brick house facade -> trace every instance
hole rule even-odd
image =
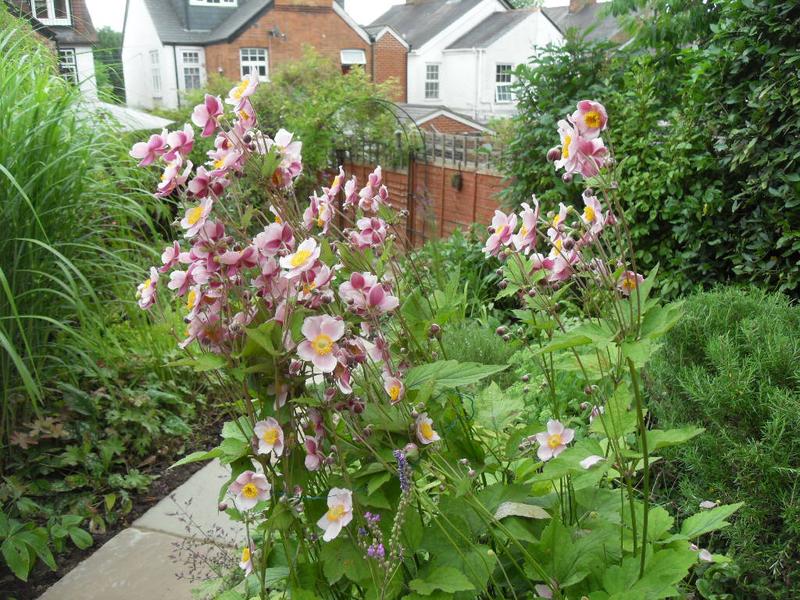
[[[406,103],[408,97],[407,82],[408,54],[410,48],[401,38],[389,30],[385,30],[376,35],[372,47],[372,59],[373,63],[372,74],[373,82],[383,83],[393,79],[396,83],[396,90],[392,99],[396,102]]]

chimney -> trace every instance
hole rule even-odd
[[[570,0],[569,5],[569,13],[577,13],[583,10],[586,6],[591,4],[595,4],[596,0]]]

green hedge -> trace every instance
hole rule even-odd
[[[687,300],[685,317],[670,333],[648,370],[648,384],[653,395],[652,412],[660,427],[669,428],[686,424],[699,424],[708,431],[667,458],[668,469],[662,472],[658,493],[689,513],[702,501],[745,502],[732,527],[722,531],[722,537],[709,541],[717,549],[729,548],[742,570],[738,580],[721,586],[739,598],[797,598],[800,591],[800,572],[798,548],[800,541],[800,335],[800,308],[791,305],[784,295],[730,288],[692,296]]]
[[[620,164],[620,188],[640,261],[646,268],[661,263],[665,275],[664,292],[676,294],[726,281],[752,282],[796,295],[800,289],[800,118],[800,87],[797,74],[800,67],[800,5],[795,2],[748,2],[741,0],[717,4],[716,23],[711,23],[703,44],[676,52],[662,48],[652,52],[637,52],[576,40],[544,50],[535,63],[517,69],[517,94],[520,102],[505,167],[512,180],[505,199],[511,206],[527,200],[534,191],[549,209],[580,194],[578,185],[560,182],[544,159],[547,149],[557,142],[554,116],[571,112],[578,98],[596,98],[608,106],[611,129],[606,136]]]

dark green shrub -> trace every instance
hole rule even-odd
[[[739,579],[728,591],[740,598],[768,597],[795,598],[800,591],[800,572],[798,546],[800,542],[800,389],[800,310],[781,295],[770,295],[761,291],[729,288],[693,296],[686,303],[686,317],[671,331],[648,371],[648,383],[653,396],[651,407],[660,427],[667,428],[696,423],[708,431],[672,455],[671,468],[663,470],[659,493],[685,511],[694,511],[700,501],[746,502],[734,524],[710,542],[715,549],[730,549],[743,571]]]

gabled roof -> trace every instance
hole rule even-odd
[[[16,14],[27,19],[39,33],[56,40],[57,44],[82,45],[90,45],[97,42],[97,34],[86,6],[84,0],[71,0],[71,14],[72,26],[50,25],[45,25],[31,15],[31,2],[26,0],[6,0],[6,4],[12,8]]]
[[[415,125],[420,126],[429,121],[437,117],[443,116],[454,120],[474,129],[485,132],[491,131],[483,124],[470,117],[454,111],[443,105],[427,105],[400,103],[395,105],[394,112],[402,122],[410,119]]]
[[[534,9],[522,10],[523,9],[504,12],[496,12],[492,14],[472,29],[446,48],[450,50],[459,49],[486,48],[536,12]]]
[[[395,5],[365,28],[372,34],[383,26],[388,26],[401,35],[412,48],[419,48],[475,7],[479,5],[483,0],[416,0],[413,4]],[[510,4],[502,0],[503,5],[511,8]]]
[[[144,0],[161,41],[170,44],[200,44],[213,43],[227,40],[234,36],[253,19],[272,4],[272,0],[240,0],[238,7],[228,7],[188,6],[184,0]]]
[[[606,41],[611,40],[623,33],[620,23],[611,15],[603,16],[604,4],[590,3],[577,12],[571,13],[568,6],[545,8],[541,9],[543,13],[564,36],[568,30],[573,29],[584,35],[587,40],[594,41]]]

